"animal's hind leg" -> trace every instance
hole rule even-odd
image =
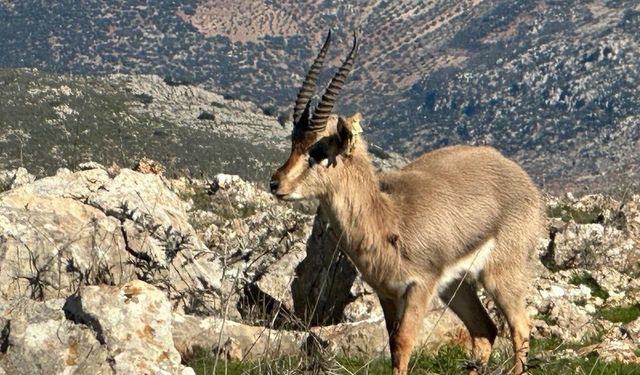
[[[486,269],[481,277],[484,286],[487,292],[494,301],[506,319],[509,326],[513,346],[515,363],[513,369],[514,374],[525,374],[526,370],[527,358],[529,350],[529,338],[530,332],[528,315],[526,311],[525,298],[529,282],[529,278],[525,270],[515,267],[506,269],[498,267]]]
[[[480,364],[481,369],[487,366],[489,360],[493,344],[497,335],[497,328],[479,299],[474,285],[466,281],[456,280],[443,289],[439,290],[439,295],[443,302],[449,306],[465,325],[469,332],[472,340],[472,359]],[[478,373],[478,369],[471,369],[470,374]]]

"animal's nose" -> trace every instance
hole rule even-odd
[[[275,180],[271,180],[270,183],[270,188],[272,193],[275,194],[278,189],[279,185],[279,181]]]

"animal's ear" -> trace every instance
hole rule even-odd
[[[340,153],[350,155],[353,150],[354,144],[354,137],[362,133],[362,128],[360,124],[362,117],[361,113],[356,113],[351,116],[346,118],[340,117],[338,119],[337,130],[338,138],[339,136]]]

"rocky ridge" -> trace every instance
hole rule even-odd
[[[218,175],[211,181],[166,178],[146,159],[135,170],[106,168],[96,163],[81,165],[76,173],[61,168],[56,175],[36,180],[23,171],[8,171],[2,175],[14,176],[0,195],[0,286],[0,367],[7,373],[74,372],[79,373],[144,373],[146,368],[155,373],[180,374],[193,373],[181,363],[197,345],[224,358],[242,360],[313,351],[358,357],[382,356],[387,350],[382,312],[370,288],[359,279],[357,272],[337,249],[334,235],[313,206],[294,206],[277,201],[256,185],[231,175]],[[640,337],[640,282],[640,195],[629,195],[621,202],[600,194],[578,198],[568,195],[561,198],[547,197],[550,238],[541,242],[536,279],[528,299],[534,338],[558,338],[559,349],[540,354],[547,360],[594,352],[604,360],[640,363],[636,338]],[[437,302],[423,323],[421,344],[427,349],[449,343],[468,344],[463,326]],[[502,352],[508,353],[506,338],[497,341]],[[487,300],[488,311],[496,315],[495,307]],[[501,326],[501,337],[508,334]],[[28,361],[33,367],[19,365]]]
[[[226,99],[219,95],[193,86],[169,85],[157,76],[136,76],[120,75],[98,76],[65,76],[53,75],[34,70],[0,70],[0,81],[3,85],[0,118],[4,131],[0,139],[0,157],[5,168],[24,166],[40,177],[50,175],[60,167],[73,168],[82,162],[97,161],[107,165],[114,163],[124,166],[133,166],[138,159],[147,156],[160,161],[168,169],[168,174],[192,175],[211,174],[215,171],[234,170],[250,180],[266,179],[268,170],[284,157],[288,132],[273,118],[266,115],[256,106],[250,103]]]
[[[185,175],[194,177],[224,172],[232,172],[252,181],[266,182],[271,173],[288,154],[290,143],[291,124],[282,125],[267,111],[261,109],[252,103],[228,98],[195,86],[178,84],[150,75],[67,76],[47,73],[32,69],[0,70],[0,124],[4,130],[0,137],[0,168],[11,169],[25,167],[37,176],[42,177],[55,173],[58,168],[76,168],[78,164],[94,161],[107,165],[131,167],[143,156],[157,160],[165,166],[167,175]],[[382,166],[395,167],[405,162],[399,155],[375,148],[374,162]],[[0,176],[0,184],[9,178]]]
[[[361,0],[356,3],[322,0],[271,2],[215,0],[157,1],[148,6],[129,1],[102,0],[72,7],[62,1],[43,8],[38,0],[0,2],[0,30],[5,37],[0,40],[0,66],[8,68],[37,68],[62,74],[156,74],[172,85],[194,84],[258,103],[267,113],[287,115],[309,63],[329,27],[336,32],[328,60],[335,67],[346,53],[354,28],[360,31],[360,56],[340,101],[338,111],[363,111],[371,141],[412,156],[448,143],[488,143],[524,165],[538,183],[557,193],[575,189],[622,194],[627,185],[638,183],[638,147],[638,36],[640,32],[640,6],[636,0],[505,0],[495,1],[465,0],[393,1]],[[220,140],[217,147],[207,148],[208,133],[194,132],[186,139],[169,127],[161,126],[160,135],[147,132],[142,137],[156,142],[195,144],[192,163],[183,164],[199,173],[210,159],[199,155],[202,148],[212,155],[229,151],[231,139]],[[245,167],[229,158],[227,172],[244,175]],[[245,157],[267,164],[259,156],[262,152],[251,148]],[[320,78],[325,83],[333,70],[327,69]],[[5,122],[31,122],[19,116]],[[78,156],[63,166],[71,167],[79,163]],[[153,153],[153,146],[131,160]],[[69,108],[53,103],[64,115]],[[14,138],[19,144],[25,141],[19,132]],[[9,157],[19,159],[19,146]],[[180,166],[181,153],[175,151]],[[115,147],[122,142],[116,135]]]

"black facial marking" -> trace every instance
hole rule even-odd
[[[319,162],[323,160],[328,158],[328,156],[324,148],[320,145],[316,144],[309,151],[309,156],[317,162]]]

